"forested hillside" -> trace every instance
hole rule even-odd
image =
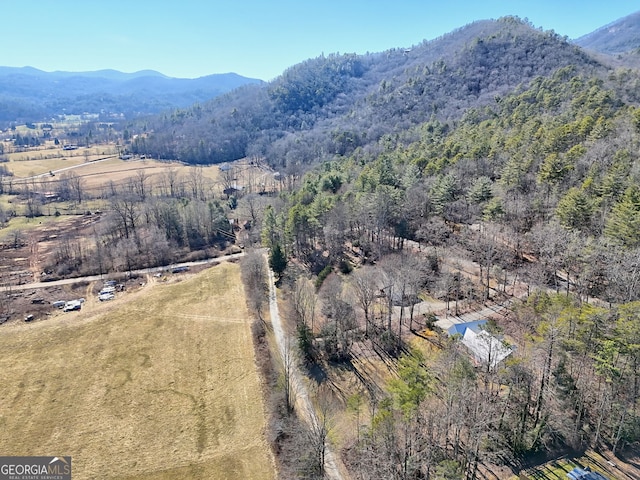
[[[239,200],[261,232],[261,245],[271,248],[271,266],[278,274],[288,302],[287,316],[297,335],[299,355],[315,379],[320,370],[345,408],[358,412],[357,433],[343,439],[341,455],[354,478],[478,478],[493,467],[509,466],[516,473],[533,454],[556,455],[592,447],[619,454],[640,441],[640,105],[640,73],[604,57],[596,58],[552,32],[540,31],[517,18],[474,23],[443,37],[412,48],[365,55],[330,55],[296,65],[268,85],[245,87],[211,102],[152,118],[130,127],[139,134],[130,146],[135,152],[196,163],[218,163],[252,155],[280,172],[281,191],[268,201],[249,194]],[[509,313],[487,327],[516,350],[499,366],[472,360],[457,338],[438,330],[434,311],[414,315],[414,306],[426,297],[441,304],[440,317],[507,306]],[[387,359],[391,379],[376,385],[356,367],[363,356]],[[323,459],[310,452],[314,474],[300,466],[291,477],[313,478],[322,469]],[[346,392],[330,383],[355,370],[358,387]],[[431,339],[429,348],[415,348],[414,338]],[[279,439],[296,434],[286,430]]]
[[[618,452],[640,440],[638,409],[640,345],[640,196],[639,183],[640,111],[625,92],[612,89],[602,80],[579,73],[575,66],[567,66],[499,98],[491,105],[469,109],[459,121],[429,121],[398,135],[385,135],[370,153],[360,149],[320,166],[303,176],[296,190],[280,195],[277,207],[268,209],[263,222],[263,244],[285,250],[296,265],[304,265],[315,277],[319,305],[314,320],[304,302],[304,279],[298,278],[290,293],[301,349],[308,362],[348,362],[359,345],[370,343],[395,355],[403,351],[403,334],[422,324],[409,309],[397,319],[375,310],[377,291],[389,305],[425,292],[464,311],[489,301],[504,301],[517,281],[527,284],[531,293],[514,305],[508,324],[493,325],[493,331],[505,334],[519,347],[513,359],[496,369],[474,367],[453,341],[428,359],[418,352],[401,355],[397,380],[390,382],[385,396],[368,392],[374,414],[344,455],[356,478],[432,478],[449,469],[453,478],[477,478],[482,465],[519,465],[528,455],[594,447]],[[457,262],[473,261],[479,268],[479,283],[469,279]],[[629,86],[630,72],[612,73],[608,81]],[[426,253],[418,256],[407,240],[419,241]],[[360,253],[354,266],[353,248]]]
[[[584,48],[603,53],[614,55],[627,53],[638,49],[640,41],[640,11],[629,15],[586,35],[575,40],[575,43]]]
[[[571,65],[588,75],[606,75],[605,67],[553,32],[543,32],[516,18],[509,17],[494,21],[479,21],[439,38],[408,49],[397,49],[362,56],[346,54],[316,58],[294,66],[268,85],[245,87],[207,103],[146,120],[132,129],[145,133],[131,146],[135,152],[194,163],[219,163],[247,156],[260,156],[279,169],[286,169],[353,152],[356,148],[374,146],[384,135],[402,133],[408,128],[434,118],[441,120],[456,120],[470,107],[494,102],[495,95],[502,95],[538,76],[546,76],[562,66]]]

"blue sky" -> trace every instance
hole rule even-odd
[[[303,0],[241,0],[237,1],[201,0],[84,0],[21,0],[2,3],[0,35],[0,66],[31,66],[44,70],[88,71],[109,68],[129,72],[150,68],[173,77],[193,78],[215,73],[235,72],[244,76],[271,80],[296,63],[324,54],[377,52],[392,48],[408,47],[444,34],[473,21],[511,15],[526,18],[536,26],[572,38],[576,38],[640,9],[635,3],[627,0],[526,0],[473,0],[469,1],[443,0],[330,0],[307,2]]]

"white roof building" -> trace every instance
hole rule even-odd
[[[495,369],[499,363],[513,353],[513,347],[506,345],[503,341],[484,330],[476,330],[472,328],[466,328],[461,342],[469,349],[477,363],[488,365],[491,370]]]

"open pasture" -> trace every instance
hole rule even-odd
[[[107,157],[116,157],[118,152],[115,144],[103,145],[97,145],[87,148],[82,147],[75,150],[63,150],[61,146],[55,146],[51,140],[45,144],[37,147],[32,147],[23,151],[17,151],[9,144],[5,143],[4,148],[6,161],[4,165],[18,179],[44,174],[53,171],[78,165]]]
[[[107,304],[93,302],[80,312],[60,313],[48,319],[30,324],[14,323],[0,327],[0,449],[6,455],[72,455],[75,479],[173,479],[177,478],[270,479],[275,477],[273,462],[264,436],[265,422],[260,382],[255,363],[250,328],[238,266],[234,264],[221,264],[177,283],[165,284],[150,283],[142,289]]]
[[[115,145],[99,145],[86,149],[64,151],[58,146],[49,145],[49,148],[40,148],[18,153],[7,153],[8,162],[3,165],[14,175],[9,179],[3,180],[17,186],[27,183],[38,191],[55,191],[57,183],[61,181],[61,177],[72,175],[81,179],[83,189],[91,196],[100,196],[107,188],[120,187],[143,180],[150,194],[162,188],[168,189],[169,185],[189,191],[199,189],[216,194],[221,194],[225,184],[245,188],[249,186],[255,191],[273,181],[272,172],[246,161],[233,162],[233,167],[225,172],[220,171],[220,165],[199,166],[187,165],[177,162],[161,161],[136,157],[125,160],[118,158]]]
[[[187,192],[200,191],[206,194],[220,194],[228,186],[255,192],[276,189],[273,172],[265,167],[246,159],[232,162],[222,171],[219,165],[197,166],[134,156],[125,160],[119,159],[118,148],[115,144],[94,145],[88,148],[81,147],[75,150],[64,150],[50,141],[45,145],[29,149],[23,152],[4,153],[7,160],[3,165],[13,176],[4,178],[4,182],[17,186],[28,184],[31,190],[43,192],[56,192],[58,183],[64,178],[71,176],[80,178],[82,187],[89,197],[102,197],[105,189],[130,183],[144,181],[145,187],[149,194],[156,194],[160,188],[162,194],[168,194],[169,186],[178,190],[172,193],[181,197],[181,191]],[[6,144],[5,152],[11,148]]]

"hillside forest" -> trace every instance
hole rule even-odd
[[[593,447],[619,453],[640,440],[638,412],[640,333],[639,244],[640,199],[638,161],[640,114],[637,103],[638,71],[619,67],[596,75],[590,62],[560,66],[504,91],[496,87],[490,99],[483,97],[495,65],[466,73],[465,80],[477,73],[479,82],[475,103],[453,118],[450,111],[437,113],[424,82],[414,77],[387,98],[386,105],[403,100],[402,114],[391,115],[378,139],[361,144],[364,133],[353,132],[361,119],[348,114],[353,130],[321,136],[325,141],[341,139],[346,148],[321,147],[312,141],[318,129],[297,136],[300,148],[331,152],[298,173],[304,161],[287,165],[291,187],[266,209],[262,223],[262,244],[272,249],[272,266],[283,267],[283,281],[292,305],[289,317],[298,331],[298,348],[308,365],[348,365],[365,344],[399,358],[396,376],[381,393],[364,381],[361,393],[341,400],[368,412],[368,420],[342,452],[353,478],[478,478],[485,465],[511,465],[516,472],[532,453],[554,454]],[[476,367],[458,343],[441,335],[442,349],[426,353],[404,341],[435,320],[429,315],[414,319],[411,300],[424,294],[440,299],[456,314],[492,302],[512,301],[508,321],[488,327],[518,347],[515,354],[497,368]],[[490,53],[470,55],[479,63],[493,59],[502,37],[496,36],[492,43],[475,40],[470,48]],[[411,110],[399,92],[410,88],[425,95]],[[472,281],[461,265],[471,260],[478,268]],[[511,299],[520,281],[528,286],[517,302]],[[367,100],[383,102],[385,85]],[[277,259],[283,251],[290,261],[286,267]],[[454,96],[446,100],[456,106],[465,101]],[[291,157],[306,159],[294,146]],[[400,306],[400,314],[392,317],[393,305]],[[402,125],[406,114],[414,125]]]
[[[486,106],[467,110],[457,123],[430,120],[407,133],[414,141],[385,137],[376,156],[359,152],[323,163],[306,174],[264,214],[261,241],[275,252],[285,251],[295,265],[306,271],[321,306],[312,309],[305,297],[305,280],[296,279],[290,288],[300,349],[307,361],[348,362],[357,342],[368,342],[400,358],[397,377],[382,396],[368,391],[372,420],[347,452],[356,478],[432,478],[440,468],[451,468],[475,479],[479,463],[516,464],[527,454],[597,446],[616,452],[639,440],[638,416],[640,332],[638,159],[639,109],[624,102],[604,81],[578,75],[568,66]],[[409,307],[392,320],[390,306],[427,293],[462,311],[492,301],[504,302],[519,281],[528,284],[528,292],[513,304],[509,324],[492,326],[517,344],[517,353],[497,369],[475,368],[467,355],[449,345],[433,358],[407,348],[402,335],[430,319],[415,321]],[[471,260],[479,268],[475,282],[470,280],[458,263]],[[379,292],[385,294],[384,308],[376,310]]]
[[[638,163],[640,116],[637,100],[638,71],[623,67],[591,70],[595,60],[558,67],[505,91],[496,87],[490,100],[479,85],[474,104],[454,117],[447,107],[437,112],[423,82],[413,77],[386,98],[387,105],[398,101],[399,91],[422,91],[424,98],[393,116],[382,107],[367,120],[389,114],[395,121],[384,123],[377,141],[363,140],[370,129],[323,136],[323,147],[312,141],[319,129],[297,134],[299,162],[285,163],[290,186],[266,208],[262,221],[262,244],[272,249],[272,266],[280,269],[291,307],[289,317],[297,332],[299,353],[308,366],[352,365],[365,345],[398,358],[397,374],[381,392],[364,380],[359,393],[339,399],[368,420],[344,448],[343,456],[353,478],[477,478],[488,465],[509,465],[517,472],[534,453],[554,454],[593,447],[620,454],[640,440],[638,412],[640,332],[639,247],[640,196]],[[493,302],[511,302],[507,321],[490,324],[490,329],[516,346],[516,353],[497,368],[477,367],[456,341],[439,334],[440,349],[425,351],[411,347],[411,332],[432,328],[434,315],[413,316],[413,299],[426,295],[442,300],[456,314]],[[480,48],[489,55],[471,55],[479,62],[492,58],[503,37],[497,35],[489,42],[474,40],[470,48]],[[331,152],[305,165],[300,149]],[[366,100],[380,107],[387,83]],[[478,270],[471,280],[462,265],[471,260]],[[359,125],[359,104],[346,117]],[[554,36],[534,34],[543,44]],[[527,285],[525,293],[516,294],[519,283]],[[410,116],[413,125],[397,127]],[[454,94],[446,103],[459,106]],[[470,70],[461,83],[478,71]]]

